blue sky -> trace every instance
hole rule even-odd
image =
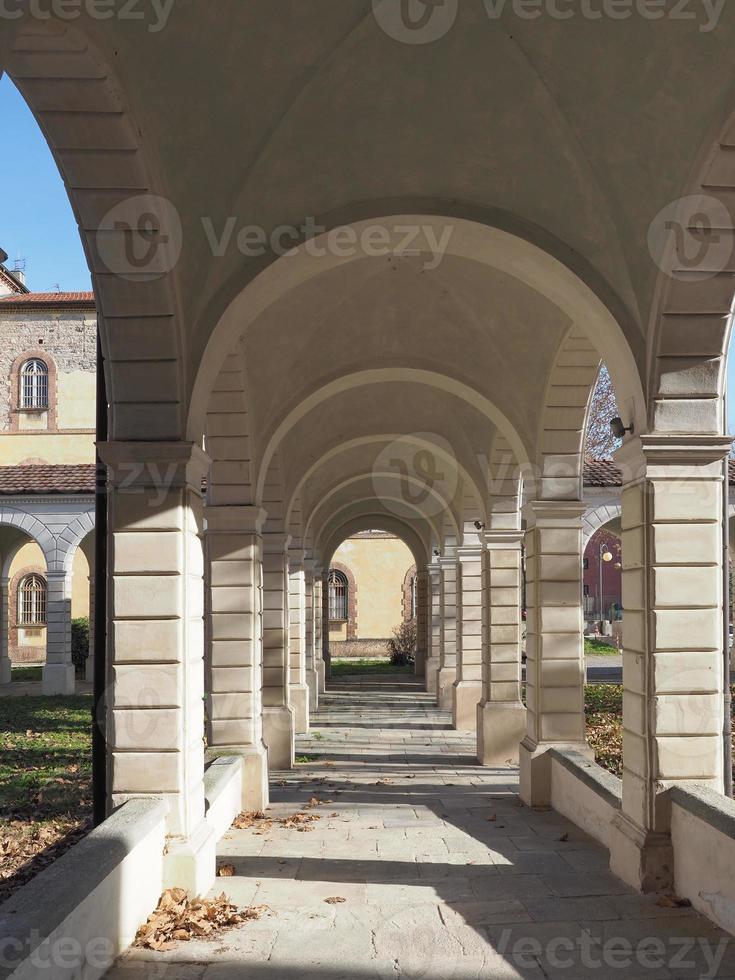
[[[27,285],[34,291],[54,291],[58,285],[64,291],[90,290],[91,283],[76,224],[57,168],[43,136],[21,96],[7,77],[0,78],[0,118],[3,122],[0,137],[0,184],[3,189],[3,199],[0,211],[0,247],[9,254],[8,266],[12,269],[16,256],[26,259]]]
[[[0,245],[8,254],[11,269],[16,256],[26,259],[28,287],[36,291],[53,291],[57,286],[64,291],[87,290],[91,288],[90,278],[75,222],[60,176],[43,136],[21,96],[5,75],[0,81],[0,117],[3,121],[0,143],[0,182],[5,191],[0,216]],[[735,355],[729,359],[728,375],[729,387],[733,394],[728,400],[729,432],[735,435]]]

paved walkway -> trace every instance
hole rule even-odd
[[[609,978],[735,977],[735,949],[717,947],[723,935],[706,920],[685,909],[669,909],[633,894],[607,871],[607,853],[556,813],[529,810],[519,803],[515,769],[482,769],[475,764],[473,740],[450,730],[448,714],[438,711],[410,678],[384,678],[335,681],[314,717],[311,735],[298,740],[302,760],[296,771],[275,776],[272,794],[274,817],[294,814],[316,796],[325,802],[307,811],[320,816],[308,833],[276,826],[259,835],[254,829],[230,831],[220,845],[220,862],[234,865],[236,875],[217,882],[237,904],[267,904],[269,913],[210,942],[183,943],[166,953],[129,952],[109,974],[109,980],[199,980],[394,980],[495,980],[499,978]]]

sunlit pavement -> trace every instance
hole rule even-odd
[[[533,811],[519,804],[515,768],[481,769],[474,760],[474,737],[450,730],[448,713],[437,710],[411,677],[384,677],[336,680],[313,714],[311,735],[299,738],[297,754],[310,760],[272,779],[272,816],[290,816],[318,798],[306,812],[320,815],[308,833],[275,825],[259,835],[254,829],[230,831],[219,845],[220,863],[234,866],[235,876],[219,879],[212,895],[224,891],[239,905],[267,905],[263,917],[221,935],[214,941],[181,943],[166,953],[131,950],[107,976],[111,978],[252,978],[256,980],[353,980],[403,977],[430,980],[521,977],[735,977],[735,955],[722,932],[690,909],[668,908],[633,893],[608,872],[606,851],[553,811]]]

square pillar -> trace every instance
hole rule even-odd
[[[428,605],[428,572],[424,569],[416,572],[416,627],[417,641],[414,672],[416,676],[425,676],[428,653],[428,620],[429,616]]]
[[[289,769],[293,767],[295,755],[295,721],[290,699],[289,620],[288,600],[289,596],[287,549],[290,537],[282,533],[264,533],[263,538],[263,711],[264,740],[268,749],[268,761],[270,769]]]
[[[108,760],[108,799],[111,810],[133,797],[154,796],[167,800],[167,845],[164,860],[164,887],[181,886],[191,894],[206,894],[215,878],[215,836],[204,820],[203,581],[203,507],[200,487],[210,461],[197,446],[185,443],[110,443],[98,444],[98,451],[108,470],[108,625],[109,681],[107,706]]]
[[[547,753],[552,746],[570,749],[592,756],[585,739],[583,618],[581,578],[582,568],[582,517],[586,506],[578,501],[536,501],[528,505],[528,529],[526,534],[527,604],[527,654],[526,671],[527,733],[520,745],[520,796],[526,804],[537,806],[550,805],[550,764]]]
[[[439,708],[453,710],[453,686],[457,678],[457,661],[460,638],[458,626],[458,562],[456,557],[441,557],[437,560],[441,570],[441,646],[440,663],[437,672],[437,703]]]
[[[71,570],[60,569],[47,571],[47,583],[46,630],[47,638],[46,661],[42,669],[42,694],[47,695],[73,695],[75,690],[75,670],[72,662],[71,639],[71,597],[72,591]]]
[[[457,648],[457,678],[453,686],[453,724],[456,729],[466,731],[476,731],[478,705],[482,696],[482,668],[486,635],[486,565],[482,543],[459,547],[456,552],[459,561],[457,583],[458,587],[457,614],[459,637]]]
[[[12,666],[9,654],[9,634],[10,628],[9,605],[9,580],[4,575],[0,580],[0,685],[10,684],[12,679]]]
[[[263,637],[262,630],[262,529],[267,514],[260,508],[245,506],[210,506],[205,509],[207,581],[209,590],[207,713],[208,756],[237,755],[243,759],[242,807],[244,811],[263,810],[269,802],[267,750],[263,739],[262,710]]]
[[[299,734],[309,733],[309,692],[306,682],[306,625],[305,576],[303,551],[290,550],[288,554],[289,568],[289,651],[290,673],[290,701],[294,714],[295,731]]]
[[[441,612],[441,566],[435,562],[427,566],[427,593],[428,621],[427,625],[428,641],[428,654],[425,671],[427,692],[437,694],[437,678],[441,660],[442,621]]]
[[[517,764],[519,759],[519,744],[526,732],[526,709],[521,697],[521,551],[522,531],[487,531],[485,537],[486,582],[488,601],[487,643],[482,672],[483,697],[478,707],[477,752],[480,763],[487,766]]]
[[[623,588],[624,702],[623,809],[614,822],[611,843],[611,870],[630,885],[644,892],[671,887],[673,868],[668,790],[673,784],[703,784],[720,793],[724,792],[724,601],[724,498],[727,493],[723,464],[729,452],[730,438],[707,436],[648,435],[628,440],[616,456],[622,470]]]
[[[315,710],[318,706],[319,684],[319,678],[316,666],[316,626],[315,603],[315,562],[309,558],[304,560],[304,592],[305,614],[305,669],[306,683],[308,690],[309,706],[310,710]]]
[[[317,565],[314,570],[314,664],[317,676],[318,694],[324,694],[326,690],[326,666],[323,649],[325,632],[324,606],[325,602],[325,591],[323,575],[323,569]]]

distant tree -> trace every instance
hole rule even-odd
[[[620,440],[613,436],[610,427],[610,420],[620,415],[611,378],[607,367],[603,364],[601,368],[591,401],[586,433],[585,454],[587,458],[602,459],[610,459],[612,455],[620,445]]]

